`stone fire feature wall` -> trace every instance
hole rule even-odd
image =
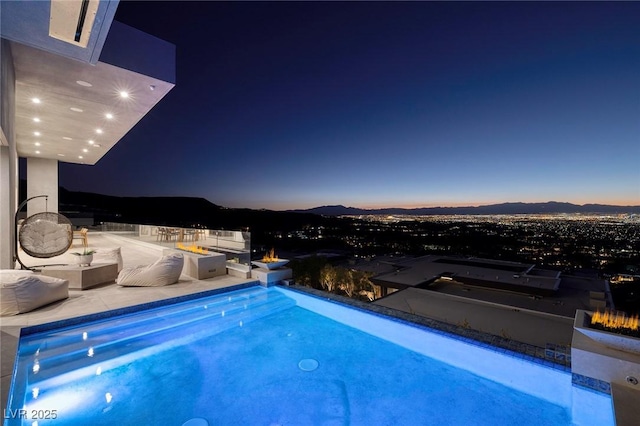
[[[211,252],[205,255],[201,254],[191,253],[182,250],[166,249],[162,251],[164,255],[177,252],[184,254],[184,264],[182,273],[192,278],[200,280],[225,275],[227,274],[226,267],[226,255],[221,253]]]
[[[577,310],[575,318],[571,349],[571,359],[572,381],[576,385],[612,394],[613,406],[617,425],[637,424],[637,420],[640,416],[640,406],[637,402],[640,398],[640,339],[629,338],[631,343],[626,343],[627,350],[619,350],[589,336],[599,332],[588,327],[590,313],[582,310]],[[632,351],[637,344],[637,351]]]
[[[586,332],[580,331],[586,328],[588,332],[595,333],[599,332],[588,328],[589,317],[586,311],[578,310],[575,319],[571,350],[572,362],[572,373],[593,378],[610,383],[618,382],[627,383],[627,377],[634,377],[640,380],[640,339],[627,338],[638,341],[638,352],[620,350],[609,346],[588,336]],[[640,384],[634,387],[640,390]]]

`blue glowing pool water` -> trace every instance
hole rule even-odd
[[[588,414],[576,409],[576,393],[569,374],[407,325],[288,290],[256,287],[199,299],[76,326],[21,337],[9,406],[5,414],[5,425],[71,425],[182,425],[192,419],[204,419],[211,425],[569,425],[597,417],[604,424],[613,424],[607,396],[587,393]],[[352,322],[357,328],[342,324]]]

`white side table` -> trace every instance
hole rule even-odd
[[[54,266],[47,266],[42,268],[41,273],[43,275],[69,280],[69,289],[76,290],[84,290],[101,284],[115,281],[118,275],[117,267],[117,263],[95,263],[90,266],[85,266],[81,267],[76,265]]]

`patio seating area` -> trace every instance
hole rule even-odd
[[[42,307],[30,312],[12,316],[0,317],[0,330],[2,342],[1,355],[1,393],[3,408],[7,400],[16,348],[21,328],[86,315],[212,290],[234,286],[254,281],[229,275],[200,280],[181,274],[177,283],[160,287],[122,287],[113,282],[104,284],[85,290],[69,289],[69,297]],[[152,264],[162,257],[165,247],[115,234],[90,231],[88,235],[90,244],[89,248],[97,251],[114,249],[120,246],[124,268]],[[44,265],[75,264],[76,258],[72,253],[83,249],[71,247],[65,254],[45,259],[30,257],[21,251],[20,258],[29,267]]]
[[[114,282],[105,284],[83,291],[70,289],[69,299],[42,308],[32,312],[10,317],[2,317],[0,326],[29,326],[118,308],[220,288],[228,287],[247,282],[252,280],[226,275],[202,280],[198,280],[181,273],[178,283],[166,286],[153,288],[126,288],[119,286]],[[90,249],[96,250],[96,257],[103,251],[109,251],[120,247],[124,268],[132,268],[144,265],[151,265],[163,256],[163,251],[166,247],[111,233],[89,232]],[[64,254],[49,258],[33,258],[22,252],[19,257],[29,267],[63,264],[70,265],[76,264],[76,256],[71,254],[81,249],[72,247]]]

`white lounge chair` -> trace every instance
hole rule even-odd
[[[0,273],[0,315],[5,316],[28,312],[56,301],[68,298],[68,287],[69,283],[67,280],[35,274],[31,271],[17,270],[2,270]]]
[[[178,282],[180,276],[184,265],[184,258],[182,253],[173,253],[162,257],[151,265],[131,268],[124,268],[119,274],[116,281],[117,284],[123,286],[132,286],[151,287],[169,285]]]

